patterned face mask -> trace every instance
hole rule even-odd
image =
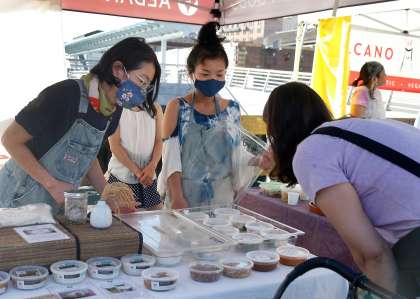
[[[142,107],[146,99],[147,93],[151,91],[150,88],[142,88],[135,83],[134,81],[130,80],[129,76],[124,67],[124,70],[126,74],[128,79],[121,82],[118,88],[117,93],[117,104],[122,107],[128,109],[136,109],[136,107]]]

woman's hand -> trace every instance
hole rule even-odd
[[[272,148],[271,147],[261,155],[259,156],[257,165],[263,170],[269,173],[272,171],[275,165]]]
[[[143,170],[140,168],[136,166],[132,171],[132,172],[139,182],[140,182],[140,178],[142,175]]]
[[[147,167],[144,167],[139,176],[136,175],[139,181],[143,186],[148,187],[152,185],[153,184],[153,180],[155,173],[156,165],[152,163],[149,163],[145,166]]]
[[[188,204],[185,198],[184,197],[180,197],[176,199],[172,199],[172,203],[171,208],[174,209],[183,209],[188,208]]]
[[[60,206],[64,206],[64,192],[77,188],[74,185],[61,181],[54,179],[51,183],[43,187],[47,188],[46,189],[54,199]]]

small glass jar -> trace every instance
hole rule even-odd
[[[72,190],[64,192],[65,202],[65,218],[70,222],[76,224],[82,224],[87,221],[88,201],[88,195],[86,192],[78,190]]]

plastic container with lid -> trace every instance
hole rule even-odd
[[[55,263],[51,265],[50,269],[53,274],[53,277],[56,282],[60,284],[69,285],[76,284],[82,282],[86,277],[88,266],[85,262],[74,260],[66,260],[60,261]]]
[[[232,239],[236,241],[237,243],[236,248],[243,252],[247,252],[251,251],[258,250],[260,245],[263,243],[264,239],[260,236],[256,234],[246,233],[239,233],[232,236]]]
[[[119,218],[131,227],[142,234],[143,238],[143,247],[152,255],[156,257],[157,261],[160,266],[166,267],[175,265],[182,261],[183,256],[191,255],[197,252],[200,253],[223,251],[227,250],[234,245],[233,240],[217,232],[212,228],[197,223],[188,218],[188,213],[175,210],[168,210],[138,212],[119,216]]]
[[[245,231],[246,229],[245,225],[248,223],[255,222],[256,220],[256,218],[252,216],[246,215],[235,215],[231,217],[231,222],[233,226],[237,228],[241,231]]]
[[[224,218],[230,221],[231,217],[235,215],[239,215],[240,213],[240,211],[236,209],[230,208],[217,208],[214,210],[214,214],[215,214],[217,218]]]
[[[260,234],[262,231],[266,230],[273,229],[274,226],[272,224],[264,222],[258,221],[254,222],[247,223],[245,226],[247,231],[247,232],[252,233]]]
[[[231,226],[230,220],[226,218],[222,217],[218,217],[214,218],[209,218],[202,223],[205,225],[214,228],[227,227]]]
[[[259,186],[263,194],[270,196],[277,196],[281,194],[283,185],[282,183],[274,181],[269,181],[271,182],[259,182]]]
[[[175,288],[180,274],[176,271],[169,269],[156,267],[152,267],[143,271],[144,286],[148,289],[154,291],[167,291],[171,290]]]
[[[248,258],[254,263],[253,270],[262,272],[266,272],[274,270],[277,266],[279,262],[279,256],[277,253],[270,251],[258,250],[260,251],[252,251],[247,253],[246,256]]]
[[[6,293],[8,288],[8,283],[10,279],[10,275],[8,273],[0,271],[0,295]]]
[[[121,258],[122,265],[124,272],[128,274],[128,275],[137,276],[141,276],[144,270],[149,268],[155,265],[156,261],[156,258],[152,256],[148,255],[136,254],[132,254],[134,255],[128,255]]]
[[[209,215],[203,212],[198,211],[196,212],[192,212],[184,213],[185,215],[186,216],[192,220],[199,223],[202,223],[208,219],[209,219]]]
[[[202,249],[200,250],[196,250],[192,251],[192,255],[198,260],[207,261],[216,261],[223,257],[223,256],[225,253],[225,251],[218,249],[212,249],[214,250],[206,249]]]
[[[289,232],[279,229],[268,229],[270,230],[265,230],[260,233],[260,234],[264,239],[264,244],[268,247],[276,247],[288,245],[289,240],[293,237]]]
[[[310,253],[307,249],[300,247],[289,245],[285,246],[281,246],[276,250],[280,257],[280,263],[289,266],[295,266],[307,260],[310,254]]]
[[[87,193],[88,203],[88,205],[96,205],[96,204],[100,199],[100,195],[93,186],[80,186],[78,189],[79,191]]]
[[[88,272],[91,277],[95,279],[104,280],[111,280],[117,277],[119,274],[121,266],[121,261],[115,258],[111,257],[95,257],[87,260],[88,268]]]
[[[47,268],[40,266],[20,266],[12,269],[9,273],[13,283],[14,287],[21,290],[31,290],[40,288],[46,285],[48,281],[48,277],[49,273]]]
[[[158,264],[162,266],[169,266],[169,267],[178,265],[182,260],[183,256],[183,253],[181,252],[174,252],[173,255],[165,256],[158,256],[157,259]]]
[[[226,226],[228,227],[214,227],[214,230],[221,233],[226,236],[231,237],[235,234],[239,233],[239,229],[235,228],[237,227],[230,226]]]
[[[237,257],[234,257],[230,258],[226,258],[220,261],[223,267],[223,275],[224,275],[231,278],[245,278],[249,276],[253,267],[253,262],[247,258]]]
[[[189,267],[190,271],[190,275],[193,280],[200,282],[213,282],[217,281],[220,277],[223,271],[223,268],[219,263],[204,261],[193,262]]]

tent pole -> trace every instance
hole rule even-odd
[[[162,82],[166,82],[166,57],[167,45],[167,41],[166,39],[162,39],[161,42],[161,80]]]
[[[294,81],[298,80],[300,65],[301,55],[304,39],[304,37],[306,29],[307,24],[303,21],[302,20],[299,24],[297,29],[296,40],[295,52],[294,67],[292,75],[291,80]]]
[[[339,4],[339,0],[334,0],[333,10],[332,15],[334,17],[336,17],[337,13],[337,11]]]

